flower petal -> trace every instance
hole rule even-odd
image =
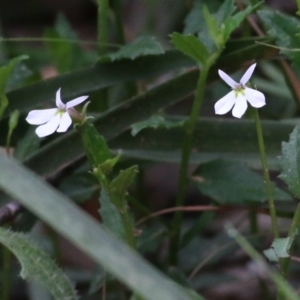
[[[75,98],[75,99],[68,102],[67,101],[66,108],[67,109],[73,107],[81,103],[86,100],[89,96],[80,96],[82,97]]]
[[[65,109],[66,107],[66,105],[62,102],[61,97],[61,89],[60,87],[56,93],[56,106],[60,109]]]
[[[233,88],[233,89],[238,87],[239,84],[232,79],[231,77],[221,70],[218,70],[219,75],[223,80],[224,81],[232,88]]]
[[[36,129],[36,133],[39,137],[43,137],[51,134],[54,133],[59,125],[61,117],[59,114],[57,114],[45,124],[40,126]]]
[[[63,113],[61,117],[59,126],[57,130],[57,132],[63,132],[67,131],[67,130],[70,126],[72,124],[72,120],[68,113],[66,112],[64,113]]]
[[[26,116],[26,121],[30,124],[35,125],[39,125],[43,124],[47,122],[54,117],[58,109],[56,108],[51,109],[37,110],[30,111],[27,117]]]
[[[247,108],[247,102],[246,98],[243,94],[239,93],[238,94],[235,103],[235,105],[232,111],[232,115],[237,118],[241,118],[242,116],[245,112]]]
[[[255,64],[253,64],[250,66],[242,77],[240,81],[240,82],[243,86],[249,81],[256,66],[256,62]]]
[[[232,91],[230,92],[215,103],[214,107],[215,109],[215,113],[220,115],[225,114],[230,111],[234,104],[236,100],[235,93],[235,91]]]
[[[244,91],[247,100],[251,105],[252,106],[256,108],[259,108],[265,105],[266,104],[265,99],[265,98],[264,94],[256,90],[249,88],[246,87]]]

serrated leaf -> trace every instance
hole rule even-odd
[[[213,40],[216,46],[223,46],[224,40],[223,41],[222,31],[222,27],[221,29],[215,17],[211,14],[206,6],[205,6],[203,11],[205,20],[207,25],[207,27],[211,37]]]
[[[106,191],[103,189],[101,192],[101,197],[100,195],[99,201],[101,206],[99,210],[103,223],[108,229],[110,231],[114,234],[119,238],[123,240],[126,240],[126,236],[123,223],[119,212],[116,206],[111,202],[109,197]]]
[[[276,12],[267,10],[261,10],[257,12],[262,23],[263,23],[267,30],[268,34],[274,38],[276,42],[276,44],[280,47],[291,49],[300,49],[300,41],[298,35],[300,23],[299,19],[293,17],[277,11]],[[299,52],[287,51],[281,50],[281,52],[289,58],[299,67],[300,65],[300,57]]]
[[[282,155],[280,158],[280,164],[282,169],[281,173],[279,177],[288,185],[289,190],[295,197],[300,198],[300,127],[298,124],[294,129],[290,136],[289,142],[282,142]]]
[[[118,208],[122,208],[126,205],[125,198],[127,191],[128,188],[132,183],[135,177],[138,172],[138,168],[137,166],[133,166],[125,170],[121,170],[116,178],[110,183],[108,192],[111,200]]]
[[[239,26],[250,13],[255,9],[256,9],[259,4],[252,7],[253,6],[248,6],[246,9],[235,14],[229,18],[226,19],[224,23],[224,27],[223,32],[224,36],[224,40],[227,41],[233,31],[239,27]]]
[[[164,116],[160,115],[152,115],[148,120],[136,123],[131,125],[132,130],[131,131],[132,136],[134,136],[142,130],[146,128],[155,128],[153,129],[162,128],[166,128],[168,129],[178,127],[182,127],[184,123],[184,120],[180,121],[175,121],[166,119]]]
[[[36,281],[45,287],[52,295],[57,300],[74,300],[78,299],[76,291],[70,281],[62,271],[50,258],[45,252],[38,247],[25,235],[21,233],[16,233],[0,228],[0,242],[13,252],[18,259],[22,266],[21,275],[23,279]]]
[[[129,58],[133,60],[138,57],[148,55],[156,55],[163,54],[164,50],[162,46],[156,41],[155,37],[147,36],[142,36],[133,41],[132,43],[121,47],[117,52],[109,54],[108,56],[112,61],[124,59]]]
[[[78,125],[77,124],[76,129],[80,132],[82,140],[88,159],[92,166],[97,167],[99,166],[106,161],[106,160],[111,158],[110,150],[109,149],[104,138],[100,135],[96,129],[93,124],[86,122],[84,124]]]
[[[270,248],[263,251],[264,255],[268,258],[269,261],[278,262],[280,258],[286,258],[290,256],[289,253],[290,249],[292,244],[293,238],[289,237],[287,238],[280,238],[274,239],[274,240]]]
[[[221,204],[240,204],[263,203],[267,201],[263,177],[255,173],[246,167],[241,163],[230,161],[220,160],[217,160],[200,165],[193,174],[193,179],[201,192]],[[278,188],[274,188],[275,200],[286,201],[291,200],[291,197],[286,193]]]
[[[172,43],[176,48],[177,49],[193,59],[197,62],[201,62],[203,65],[207,59],[209,55],[209,54],[206,48],[202,42],[196,36],[192,35],[185,35],[175,32],[171,35],[171,41]]]

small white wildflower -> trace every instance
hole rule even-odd
[[[226,95],[217,102],[215,104],[215,113],[221,115],[225,114],[230,111],[233,106],[232,115],[237,118],[241,118],[245,112],[247,108],[247,100],[254,108],[259,108],[265,105],[265,98],[264,94],[256,90],[250,88],[245,85],[249,81],[256,66],[256,64],[252,64],[248,69],[243,76],[240,81],[240,83],[235,82],[231,77],[221,70],[218,71],[219,75],[233,90]]]
[[[60,89],[56,93],[56,104],[57,108],[30,111],[26,119],[29,124],[36,125],[40,125],[36,130],[36,134],[40,137],[44,137],[49,135],[55,132],[55,131],[60,132],[65,132],[69,128],[72,123],[72,120],[70,116],[71,111],[75,109],[72,108],[86,100],[89,96],[82,96],[68,102],[64,104],[61,99]]]

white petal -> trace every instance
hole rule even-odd
[[[57,132],[63,132],[67,131],[67,130],[70,126],[72,123],[72,122],[71,118],[67,112],[65,114],[64,112],[62,116],[61,117],[59,127],[58,126]]]
[[[215,109],[215,113],[220,115],[225,114],[230,111],[234,104],[236,100],[235,93],[235,91],[232,91],[230,92],[215,103],[214,107]]]
[[[250,66],[242,77],[240,81],[241,84],[244,85],[249,81],[256,66],[256,62],[255,64],[253,64]]]
[[[66,105],[62,102],[61,97],[61,89],[60,87],[56,93],[56,106],[60,109],[65,109],[66,107]]]
[[[218,70],[219,75],[231,88],[235,88],[238,87],[238,83],[234,81],[231,77],[221,70]]]
[[[244,93],[245,91],[245,94],[246,98],[251,105],[252,106],[256,108],[259,108],[265,105],[266,104],[265,99],[265,98],[264,94],[256,90],[249,88],[246,87]]]
[[[245,96],[240,93],[238,93],[235,103],[235,105],[232,111],[232,115],[237,118],[241,118],[243,114],[244,114],[246,110],[248,105],[247,106],[247,101]]]
[[[49,122],[45,124],[40,126],[36,129],[36,133],[39,137],[43,137],[51,134],[54,133],[59,125],[61,117],[59,116],[61,115],[56,115],[56,116],[52,118]]]
[[[58,109],[56,108],[51,109],[37,110],[30,111],[27,117],[26,116],[26,121],[30,124],[35,125],[39,125],[43,124],[47,122],[54,117]]]
[[[89,96],[80,96],[82,97],[75,98],[75,99],[68,102],[67,101],[66,108],[67,109],[73,107],[81,103],[86,100]]]

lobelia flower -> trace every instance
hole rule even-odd
[[[265,105],[265,98],[264,94],[254,89],[247,87],[246,84],[249,81],[256,66],[256,63],[250,66],[242,77],[239,84],[236,82],[229,76],[224,72],[220,70],[218,71],[219,75],[233,90],[226,95],[214,104],[215,113],[221,115],[225,114],[230,111],[233,106],[232,115],[237,118],[241,118],[245,112],[247,108],[247,100],[250,104],[250,105],[256,108],[259,108]]]
[[[36,134],[40,137],[44,137],[49,135],[55,132],[55,131],[60,132],[65,132],[69,128],[72,123],[72,118],[71,120],[70,114],[72,114],[72,111],[77,113],[73,107],[81,103],[86,100],[89,96],[82,96],[68,102],[64,104],[61,99],[61,87],[56,93],[56,104],[57,108],[30,111],[26,119],[27,122],[32,125],[41,125],[36,128]]]

